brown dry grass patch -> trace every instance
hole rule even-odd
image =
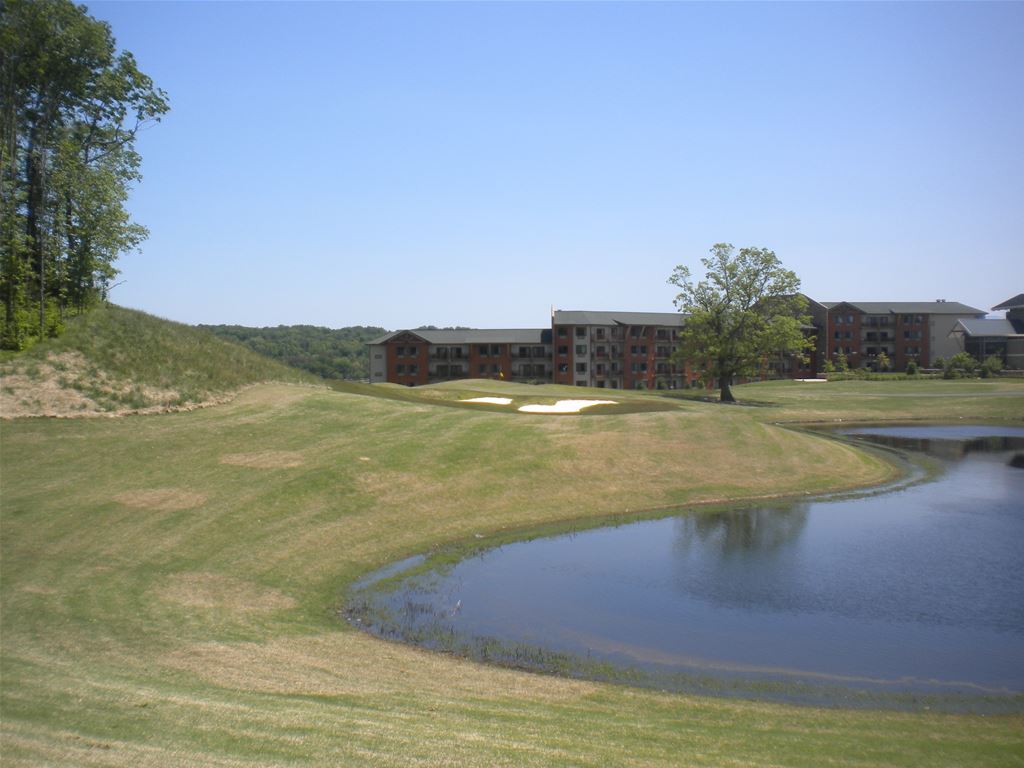
[[[260,586],[251,582],[218,574],[202,572],[188,572],[171,575],[165,583],[155,589],[154,595],[157,599],[191,609],[206,609],[229,613],[255,613],[289,609],[296,605],[295,599],[278,590]]]
[[[597,684],[552,676],[532,675],[479,664],[394,643],[386,643],[362,633],[333,632],[309,636],[273,639],[265,643],[195,643],[164,656],[163,663],[175,669],[188,672],[220,687],[274,694],[309,696],[372,696],[401,694],[416,691],[423,695],[448,698],[521,699],[556,702],[575,700],[599,690]]]
[[[235,466],[240,466],[263,469],[297,468],[305,462],[302,453],[291,451],[262,451],[260,452],[227,454],[220,457],[220,463]]]
[[[143,489],[121,493],[114,497],[115,501],[129,507],[159,511],[177,511],[195,508],[205,503],[207,497],[203,494],[191,492],[181,489],[164,488],[160,489]]]

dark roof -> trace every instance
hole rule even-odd
[[[846,304],[866,314],[927,314],[986,315],[985,311],[952,301],[910,302],[870,302],[841,301],[837,302],[821,302],[822,305],[830,309]]]
[[[976,337],[1004,337],[1024,335],[1024,322],[1004,319],[989,319],[963,318],[959,320],[951,333],[957,333],[962,332],[969,336]]]
[[[1024,293],[1021,293],[1012,298],[1007,300],[992,308],[993,311],[1002,310],[1006,310],[1024,307]]]
[[[413,330],[407,329],[392,332],[371,341],[367,345],[384,344],[399,335],[406,333],[412,334],[431,344],[498,343],[529,344],[538,344],[545,343],[541,336],[546,333],[550,334],[550,329],[469,329],[447,330]]]
[[[679,327],[683,324],[684,316],[676,312],[665,313],[643,312],[584,311],[555,310],[553,314],[553,325],[596,325],[609,326],[620,325],[643,326],[668,326]]]

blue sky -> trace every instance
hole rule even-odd
[[[1024,3],[127,3],[95,2],[88,6],[171,99],[171,113],[139,137],[144,179],[131,196],[131,212],[152,233],[140,252],[123,256],[115,302],[188,323],[418,326],[539,327],[548,324],[550,308],[672,312],[673,289],[665,282],[677,263],[695,267],[716,241],[770,248],[802,279],[805,292],[818,300],[955,300],[986,309],[1024,289]]]

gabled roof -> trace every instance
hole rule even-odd
[[[950,335],[963,334],[973,337],[1007,337],[1024,335],[1024,322],[1004,319],[989,319],[963,318],[958,320]]]
[[[1021,293],[1012,298],[1007,300],[991,309],[994,311],[1015,309],[1024,307],[1024,293]]]
[[[555,310],[552,319],[553,325],[591,325],[612,326],[619,325],[642,326],[666,326],[681,327],[685,319],[682,314],[675,312],[666,313],[646,312],[583,311]]]
[[[821,302],[822,306],[832,309],[841,305],[848,305],[866,314],[940,314],[973,315],[984,316],[986,312],[977,308],[973,308],[958,302],[948,301],[916,302],[865,302],[841,301],[839,302]]]
[[[405,333],[418,340],[433,344],[506,343],[519,344],[533,344],[550,343],[544,341],[543,334],[550,334],[550,329],[459,329],[455,330],[400,330],[392,332],[368,342],[370,346],[383,344],[396,339]]]

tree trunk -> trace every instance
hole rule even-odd
[[[730,378],[732,377],[722,377],[720,380],[720,401],[732,403],[736,401],[731,391]]]

